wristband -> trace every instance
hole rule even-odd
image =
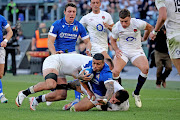
[[[103,99],[103,101],[106,105],[108,101],[107,99]]]
[[[6,39],[3,40],[7,43],[9,41]]]
[[[158,32],[154,30],[151,32],[155,35],[157,35]]]

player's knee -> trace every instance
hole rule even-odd
[[[47,86],[49,90],[57,88],[56,87],[57,83],[55,82],[46,82]]]
[[[3,77],[3,74],[0,74],[0,79],[4,78]]]
[[[149,68],[150,67],[146,66],[142,69],[142,73],[147,74],[148,74]]]
[[[119,76],[119,75],[121,71],[117,69],[113,69],[113,71],[112,71],[114,76]]]
[[[54,73],[50,73],[46,75],[45,78],[48,89],[52,89],[56,88],[57,82],[57,75]],[[49,81],[50,80],[52,81]]]

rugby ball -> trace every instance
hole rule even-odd
[[[91,74],[87,77],[91,77],[91,79],[94,77],[93,70],[92,68],[86,68],[84,69],[82,69],[79,74],[80,74],[85,70],[84,75]],[[89,81],[80,80],[83,82],[87,82]]]

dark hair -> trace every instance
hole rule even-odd
[[[93,59],[98,60],[103,60],[104,62],[104,55],[100,53],[98,53],[94,55],[93,58]]]
[[[127,9],[124,9],[120,10],[119,14],[119,18],[122,18],[123,19],[127,17],[130,17],[130,11]]]
[[[119,100],[121,102],[117,103],[115,104],[120,104],[127,100],[129,97],[129,95],[127,91],[125,90],[120,90],[115,93],[115,98]]]
[[[66,3],[65,10],[66,12],[66,8],[69,7],[73,7],[77,9],[77,6],[73,3],[68,3],[67,5]]]
[[[105,61],[109,62],[112,67],[113,69],[114,67],[114,65],[112,59],[108,58],[106,58]]]

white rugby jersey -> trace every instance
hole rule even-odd
[[[99,14],[95,14],[92,12],[89,13],[81,18],[80,23],[85,27],[86,27],[89,33],[91,44],[93,45],[94,43],[99,44],[103,46],[107,46],[108,45],[107,38],[108,38],[107,33],[108,31],[103,24],[103,22],[108,24],[111,25],[113,24],[113,22],[112,18],[110,14],[104,11],[100,11],[100,13]]]
[[[158,10],[162,7],[166,7],[167,11],[167,18],[165,23],[167,34],[167,38],[171,39],[171,38],[175,36],[180,35],[180,1],[178,0],[156,0],[155,3]]]
[[[141,42],[141,30],[144,30],[146,27],[147,22],[146,24],[146,22],[139,19],[133,18],[131,18],[130,23],[130,24],[127,28],[123,28],[119,20],[113,27],[112,32],[112,36],[114,39],[118,39],[119,37],[119,40],[117,42],[118,45],[120,50],[135,49],[140,49],[142,45]]]

